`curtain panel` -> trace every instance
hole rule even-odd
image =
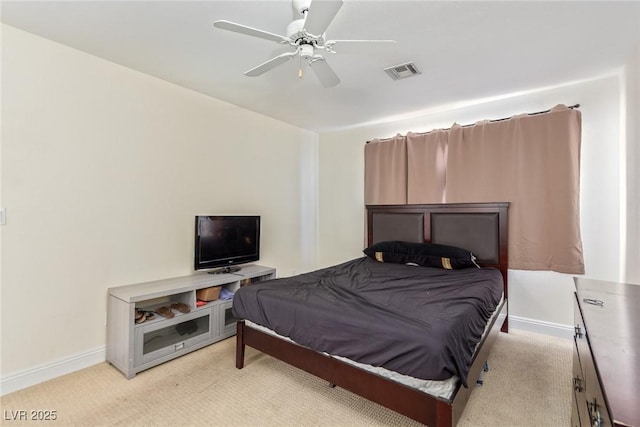
[[[384,141],[374,140],[365,145],[365,204],[407,204],[407,156],[406,137],[398,135],[391,139]]]
[[[584,274],[584,266],[579,217],[579,186],[581,130],[581,112],[562,106],[556,106],[547,113],[532,115],[523,114],[501,121],[482,121],[470,126],[454,125],[450,130],[440,130],[421,135],[408,134],[407,139],[407,203],[420,203],[510,202],[509,217],[509,267],[514,269],[535,270],[548,270],[572,274]],[[378,204],[394,204],[383,198],[378,200]]]
[[[425,134],[408,133],[407,138],[407,204],[445,203],[447,150],[449,130],[436,130]]]

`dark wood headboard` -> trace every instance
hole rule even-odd
[[[484,267],[493,267],[499,269],[504,278],[504,295],[507,299],[508,241],[508,201],[497,203],[471,203],[404,205],[367,205],[367,241],[369,245],[382,241],[395,240],[443,244],[460,247],[469,250],[476,256],[478,264]]]

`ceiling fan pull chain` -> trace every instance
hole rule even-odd
[[[302,71],[302,58],[299,54],[299,68],[298,75],[299,79],[302,79],[303,74]]]

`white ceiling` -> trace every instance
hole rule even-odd
[[[301,80],[297,78],[298,60],[293,60],[259,77],[244,77],[243,72],[290,48],[272,42],[214,28],[213,21],[224,19],[283,35],[294,14],[290,1],[10,1],[2,0],[1,18],[4,23],[262,114],[314,131],[337,129],[455,102],[505,94],[599,76],[623,66],[640,40],[640,2],[588,1],[547,2],[423,1],[366,1],[346,0],[326,32],[327,39],[392,39],[398,42],[394,53],[371,55],[331,55],[326,59],[342,81],[337,87],[323,88],[308,68]],[[423,74],[404,80],[392,81],[382,68],[413,60]]]

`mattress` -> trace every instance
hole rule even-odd
[[[382,263],[363,257],[346,263],[294,277],[273,280],[241,288],[234,297],[233,310],[235,316],[265,327],[306,347],[363,364],[381,368],[421,380],[443,381],[457,376],[465,386],[474,350],[502,297],[502,277],[499,271],[492,269],[477,269],[451,270]]]

